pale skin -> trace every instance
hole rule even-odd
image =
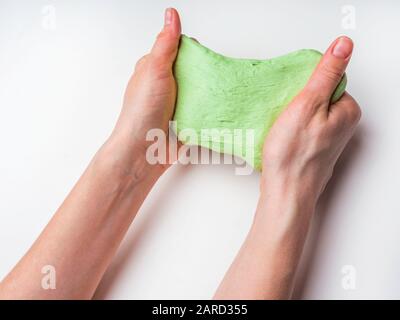
[[[168,133],[168,122],[173,115],[176,95],[176,88],[172,67],[177,53],[181,31],[179,16],[175,9],[166,9],[165,24],[150,53],[140,60],[127,87],[121,113],[114,130],[108,139],[96,154],[84,173],[32,247],[0,284],[0,299],[91,299],[119,245],[147,195],[160,176],[168,169],[169,165],[150,165],[145,159],[147,144],[144,137],[150,129],[159,128]],[[281,299],[290,298],[296,269],[317,201],[332,174],[334,166],[343,149],[353,134],[361,114],[357,103],[346,93],[336,104],[330,104],[330,96],[339,82],[350,59],[353,44],[349,38],[341,37],[330,46],[306,87],[278,118],[265,142],[259,202],[252,227],[241,249],[215,294],[216,299]],[[57,272],[57,290],[42,290],[42,266],[53,265]]]

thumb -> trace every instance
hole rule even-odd
[[[162,64],[171,67],[176,57],[178,49],[181,32],[181,25],[179,15],[175,8],[168,8],[165,12],[164,22],[164,26],[162,30],[159,34],[155,42],[151,51],[152,56]]]
[[[305,88],[307,92],[319,98],[323,102],[329,102],[333,93],[340,82],[351,57],[353,46],[353,41],[349,38],[344,36],[338,38],[333,42],[325,53],[312,75]]]

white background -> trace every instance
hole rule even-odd
[[[10,1],[0,0],[0,277],[4,277],[34,241],[110,132],[118,115],[125,86],[136,60],[147,52],[162,24],[164,7],[175,6],[181,13],[184,33],[197,39],[205,45],[225,55],[246,58],[269,58],[302,48],[312,48],[323,51],[336,36],[346,34],[354,38],[355,50],[348,72],[348,90],[359,102],[363,110],[363,118],[358,132],[342,158],[318,210],[299,274],[295,297],[306,299],[400,298],[400,188],[399,179],[400,149],[400,64],[399,59],[400,1],[214,1],[154,1]],[[172,168],[158,183],[146,201],[95,295],[97,299],[108,298],[210,298],[235,255],[249,228],[258,198],[259,174],[236,176],[232,165],[203,165]],[[342,267],[352,265],[356,271],[356,286],[354,290],[345,290],[342,285]],[[345,29],[343,5],[353,5],[356,11],[356,29]]]

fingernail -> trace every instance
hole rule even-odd
[[[343,59],[347,59],[351,54],[353,49],[353,44],[352,40],[346,37],[342,37],[337,40],[337,41],[333,48],[332,53],[335,57]]]
[[[164,25],[167,26],[171,24],[172,20],[172,10],[171,8],[167,8],[165,12]]]

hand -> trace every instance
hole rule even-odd
[[[176,85],[172,70],[173,64],[177,54],[181,32],[181,27],[180,20],[177,10],[170,8],[165,11],[165,21],[163,29],[158,36],[154,45],[150,53],[141,58],[137,63],[133,74],[126,89],[122,110],[111,138],[112,141],[118,141],[113,145],[117,144],[127,146],[133,146],[135,151],[139,152],[145,163],[145,152],[148,145],[146,142],[146,135],[149,130],[157,128],[164,130],[167,137],[169,121],[173,115],[176,97]],[[167,166],[160,166],[163,170]]]
[[[304,90],[296,97],[279,117],[272,127],[264,145],[263,155],[262,190],[272,185],[287,186],[302,186],[295,191],[314,195],[311,200],[316,201],[332,174],[335,163],[354,132],[361,115],[360,108],[354,99],[346,92],[337,103],[330,104],[330,98],[341,79],[352,54],[353,44],[349,38],[341,37],[333,42],[323,57]]]
[[[334,104],[330,104],[331,96],[342,77],[351,56],[353,45],[350,39],[341,37],[330,46],[304,89],[290,104],[275,122],[265,141],[261,187],[261,195],[252,227],[242,247],[217,291],[215,297],[219,299],[285,299],[290,298],[297,266],[301,255],[316,203],[331,175],[335,164],[344,147],[352,136],[361,114],[360,109],[355,101],[346,93]]]

